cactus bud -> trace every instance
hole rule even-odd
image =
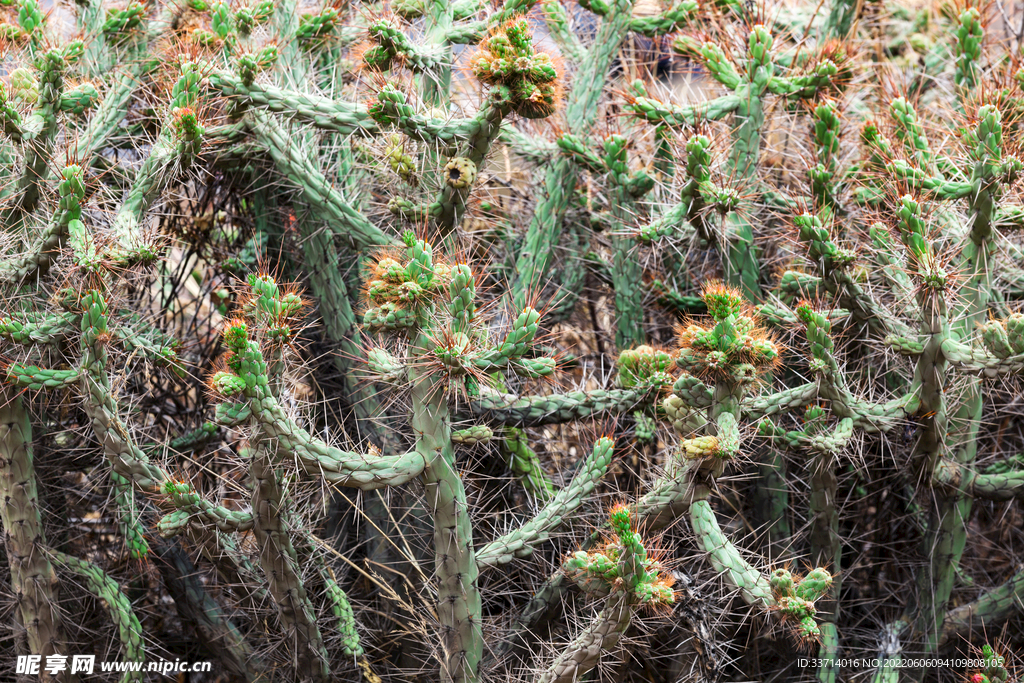
[[[738,314],[742,310],[743,299],[738,289],[733,288],[720,283],[716,283],[705,286],[701,296],[707,306],[709,314],[716,320],[723,320],[728,317]]]
[[[210,381],[211,388],[219,395],[225,397],[232,397],[242,393],[246,387],[246,382],[242,378],[235,374],[221,371],[214,374]]]
[[[10,72],[9,79],[9,90],[8,94],[10,98],[29,104],[34,104],[38,101],[39,95],[39,84],[31,70],[24,67],[19,67]]]
[[[833,578],[829,572],[822,568],[816,568],[807,574],[795,587],[794,594],[798,597],[809,602],[813,602],[824,596],[831,588],[833,582]]]

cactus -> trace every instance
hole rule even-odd
[[[586,630],[579,636],[558,656],[539,680],[545,683],[561,683],[575,680],[587,674],[597,663],[602,651],[613,646],[629,626],[633,610],[641,606],[664,607],[674,603],[673,579],[657,561],[650,559],[641,539],[632,527],[630,511],[625,505],[611,510],[610,522],[615,538],[597,550],[576,552],[565,561],[563,568],[567,575],[587,592],[600,596],[608,596],[605,606]]]
[[[369,490],[385,486],[398,486],[418,477],[423,479],[435,524],[438,612],[444,634],[445,659],[453,680],[476,680],[482,651],[480,600],[475,578],[481,570],[528,555],[585,500],[609,465],[613,441],[599,440],[588,463],[571,485],[558,492],[532,521],[475,551],[462,482],[454,467],[454,443],[447,394],[472,378],[480,392],[485,373],[502,367],[531,376],[550,373],[554,366],[541,358],[523,358],[535,334],[538,315],[531,309],[522,312],[503,341],[488,342],[474,310],[475,286],[473,273],[466,264],[448,265],[434,255],[432,245],[407,233],[405,263],[383,254],[374,266],[366,289],[371,306],[364,314],[364,325],[381,333],[401,334],[409,338],[408,360],[391,357],[387,364],[389,373],[401,362],[413,396],[412,426],[418,436],[411,452],[390,456],[345,452],[329,446],[296,424],[274,397],[275,376],[280,373],[281,345],[290,333],[290,318],[298,313],[302,301],[294,294],[282,292],[269,276],[250,277],[251,294],[244,301],[247,317],[230,322],[223,336],[229,352],[226,369],[211,377],[211,389],[245,410],[252,425],[276,449],[278,458],[296,459],[306,473],[343,485]],[[289,576],[287,594],[293,602],[303,587],[297,574],[275,564],[267,573],[272,583]],[[290,553],[278,551],[265,555],[264,562],[276,563]],[[264,467],[265,454],[253,459],[253,467]],[[191,508],[202,508],[197,502],[189,501]],[[373,356],[386,357],[382,348]],[[178,495],[174,504],[184,507]],[[261,482],[269,478],[253,474]]]
[[[2,459],[3,469],[0,473],[4,500],[9,502],[2,508],[2,518],[8,560],[11,570],[11,585],[18,597],[18,621],[25,625],[27,644],[31,651],[44,656],[62,653],[64,646],[60,612],[56,610],[58,586],[52,563],[43,551],[45,541],[40,520],[37,489],[33,464],[32,431],[30,419],[22,398],[5,391],[3,410]]]
[[[3,373],[0,503],[17,653],[50,656],[87,642],[142,663],[163,637],[146,611],[154,594],[173,600],[183,634],[199,634],[228,674],[247,680],[368,680],[416,675],[432,680],[582,680],[631,633],[640,648],[669,648],[676,660],[663,679],[683,678],[683,636],[655,625],[668,612],[691,624],[704,662],[768,624],[784,635],[730,664],[729,676],[851,680],[864,674],[839,666],[845,654],[880,644],[874,681],[895,681],[905,655],[936,657],[998,628],[1019,610],[1024,579],[974,571],[975,552],[997,526],[989,508],[1024,500],[1024,477],[1003,389],[1024,375],[1024,335],[1019,144],[1023,73],[992,44],[980,6],[913,15],[898,7],[880,33],[870,20],[880,8],[838,0],[827,7],[753,8],[741,2],[669,2],[653,11],[629,0],[586,0],[578,12],[558,0],[303,6],[290,0],[76,7],[78,37],[58,35],[37,0],[0,6],[6,64],[0,90],[0,195]],[[639,46],[671,45],[675,62],[700,64],[716,92],[705,102],[676,103],[634,58]],[[881,538],[853,508],[901,525],[893,556],[867,562],[847,537]],[[692,605],[698,584],[729,618],[728,595],[738,596],[751,623],[707,625]],[[913,68],[901,93],[863,85],[876,78],[873,58]],[[890,620],[869,636],[853,590],[871,592],[882,573],[899,588],[861,597]],[[971,680],[1005,681],[1011,666],[988,645]],[[69,505],[98,511],[102,534],[71,533]],[[798,674],[784,662],[814,649],[826,666]],[[565,324],[587,327],[581,350],[566,351]],[[90,605],[83,624],[68,618],[70,605]],[[541,627],[565,610],[570,629]],[[673,341],[666,321],[683,315]],[[306,382],[302,361],[319,364]]]

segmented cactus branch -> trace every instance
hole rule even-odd
[[[30,653],[45,656],[63,653],[65,645],[61,624],[61,613],[58,607],[58,585],[52,565],[46,553],[46,542],[42,527],[33,459],[33,439],[30,417],[22,398],[8,388],[1,396],[3,404],[0,408],[0,496],[4,502],[0,509],[12,587],[17,597],[17,618],[24,627]]]
[[[121,642],[121,660],[128,662],[145,662],[145,651],[142,626],[134,612],[130,601],[124,594],[117,582],[108,576],[102,569],[87,561],[55,551],[49,551],[55,564],[75,574],[83,581],[87,590],[95,595],[106,610],[118,631],[118,636]],[[121,679],[123,683],[145,680],[141,671],[126,670]]]

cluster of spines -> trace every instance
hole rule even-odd
[[[769,580],[775,603],[774,610],[782,616],[784,622],[790,623],[801,640],[816,642],[821,638],[821,631],[815,619],[816,611],[815,602],[828,594],[833,582],[833,577],[826,569],[816,568],[802,578],[793,576],[791,572],[785,569],[778,569],[773,572]]]
[[[394,330],[415,326],[423,307],[431,304],[448,286],[451,276],[451,267],[444,263],[435,261],[431,245],[423,240],[419,240],[411,233],[406,233],[404,237],[407,248],[406,263],[402,263],[386,253],[379,258],[366,285],[366,293],[370,306],[364,314],[363,323],[372,329]]]
[[[772,369],[779,361],[779,348],[753,316],[744,312],[744,299],[738,290],[721,284],[715,284],[705,287],[702,297],[712,318],[712,325],[703,325],[692,322],[681,329],[678,338],[678,352],[674,362],[683,370],[697,376],[718,377],[741,384],[756,381],[760,375]]]
[[[589,551],[577,551],[569,556],[563,564],[563,571],[585,591],[589,594],[599,596],[606,595],[616,590],[623,590],[633,597],[637,604],[656,608],[671,605],[675,600],[673,588],[674,578],[657,560],[650,558],[640,535],[633,527],[632,514],[627,506],[621,505],[611,509],[609,520],[613,536],[597,549]]]
[[[544,118],[555,112],[560,98],[559,71],[548,54],[534,51],[532,33],[525,18],[515,18],[498,27],[479,44],[479,50],[472,60],[472,71],[481,81],[496,88],[507,88],[513,111],[526,118]]]

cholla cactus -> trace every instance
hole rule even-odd
[[[992,377],[1014,374],[1012,332],[1016,317],[999,302],[995,255],[1001,248],[1017,252],[1009,232],[1018,227],[1013,187],[1019,166],[1004,118],[1013,95],[1009,89],[994,95],[981,87],[983,19],[977,8],[967,7],[954,20],[956,68],[953,78],[965,116],[956,131],[960,146],[938,153],[912,102],[903,97],[891,99],[888,127],[874,121],[862,128],[867,160],[851,173],[841,169],[842,105],[833,86],[842,84],[842,64],[824,53],[805,76],[779,77],[773,69],[795,63],[772,57],[771,32],[765,25],[750,28],[746,63],[739,69],[717,43],[696,39],[677,40],[678,48],[702,62],[727,90],[800,97],[819,98],[809,106],[813,155],[805,198],[761,189],[761,196],[776,209],[793,214],[798,236],[807,251],[808,269],[783,273],[776,295],[784,302],[812,295],[844,310],[823,314],[824,306],[800,302],[793,313],[770,304],[758,307],[766,322],[782,326],[803,322],[812,354],[809,367],[816,379],[813,394],[828,403],[812,406],[798,385],[775,397],[781,405],[763,404],[770,415],[804,407],[804,429],[788,430],[765,418],[759,430],[779,448],[812,452],[810,505],[815,521],[809,543],[813,561],[839,566],[838,520],[834,505],[836,459],[859,432],[891,432],[909,415],[923,425],[910,462],[927,474],[939,497],[922,545],[930,566],[918,575],[920,597],[907,611],[925,650],[933,653],[950,633],[940,626],[954,615],[946,610],[964,543],[971,498],[999,495],[964,483],[988,475],[972,473],[983,406],[981,383],[968,379],[968,389],[954,400],[947,391],[957,370]],[[680,189],[684,200],[635,233],[644,244],[681,238],[716,246],[723,274],[755,300],[762,297],[764,274],[757,268],[741,219],[729,213],[738,205],[724,200],[709,171],[711,142],[702,129],[690,129],[679,138],[686,145],[687,179]],[[848,372],[835,358],[832,323],[848,316],[868,338],[874,338],[914,359],[915,377],[902,386],[890,385],[893,400],[870,404],[852,392]],[[733,175],[753,174],[763,142],[756,135],[764,121],[737,106],[730,93],[699,106],[678,107],[654,101],[640,88],[630,106],[637,115],[657,125],[686,127],[736,111],[741,123],[732,127],[732,152],[727,169]],[[713,347],[710,329],[692,326],[683,342],[698,341],[697,365],[705,371],[728,360]],[[665,413],[682,430],[698,427],[678,395],[665,403]],[[853,202],[885,207],[890,220],[865,227]],[[715,237],[706,206],[717,206],[724,215],[726,241]],[[713,453],[718,444],[703,436],[684,445],[684,452]],[[822,625],[823,652],[835,652],[837,641],[833,625]],[[691,353],[683,353],[676,363],[686,370]],[[870,234],[870,245],[856,239],[861,229]],[[771,489],[786,490],[779,472]],[[930,202],[946,204],[928,217]]]
[[[834,579],[824,570],[819,568],[812,571],[803,578],[795,579],[788,570],[780,569],[773,572],[770,581],[772,592],[776,602],[776,609],[785,619],[794,622],[794,629],[800,638],[817,642],[821,637],[821,632],[814,618],[816,612],[814,602],[828,593]]]
[[[644,607],[656,608],[669,606],[674,602],[673,579],[657,561],[650,558],[640,537],[632,527],[630,509],[623,505],[612,509],[609,522],[615,537],[590,551],[578,551],[567,558],[563,566],[565,573],[587,593],[599,597],[608,597],[605,606],[590,626],[560,654],[539,680],[545,683],[561,683],[575,680],[587,674],[597,663],[602,651],[615,645],[629,626],[634,610]]]
[[[509,88],[512,111],[526,118],[545,118],[554,113],[561,100],[559,73],[548,54],[534,52],[530,29],[527,20],[518,18],[494,29],[491,35],[480,42],[479,51],[471,60],[473,72],[480,81],[497,88]]]
[[[986,644],[982,647],[981,653],[984,664],[983,670],[968,677],[969,683],[1004,683],[1009,680],[1009,673],[1005,666],[1005,658],[996,654],[995,650],[990,645]]]
[[[0,416],[0,507],[20,649],[35,655],[61,654],[92,632],[134,663],[153,655],[147,571],[120,581],[143,562],[158,568],[184,628],[197,632],[229,674],[245,680],[330,680],[408,674],[459,682],[506,676],[568,682],[584,676],[632,629],[668,612],[696,621],[694,585],[725,585],[757,616],[785,630],[774,649],[818,648],[821,680],[851,679],[838,656],[864,647],[865,615],[847,604],[850,568],[869,566],[844,534],[879,537],[845,515],[844,500],[904,505],[921,549],[916,572],[884,557],[887,575],[906,583],[879,602],[898,619],[879,628],[879,683],[895,680],[900,655],[932,654],[1007,620],[1024,590],[1020,572],[994,587],[968,574],[974,501],[1024,498],[1019,459],[989,462],[1015,438],[994,381],[1024,374],[1024,318],[1011,301],[1021,297],[1018,121],[1024,75],[986,54],[985,12],[969,5],[948,13],[950,39],[933,34],[930,15],[869,56],[901,43],[929,53],[907,92],[879,103],[855,71],[864,2],[757,12],[740,2],[670,2],[652,12],[627,0],[580,2],[599,27],[585,42],[571,28],[581,20],[559,2],[402,2],[351,9],[335,2],[308,12],[293,1],[189,2],[160,10],[83,1],[76,9],[81,40],[47,36],[47,17],[35,0],[19,0],[0,30],[8,50],[0,92],[0,223],[6,236],[0,271],[10,302],[0,314],[7,386]],[[64,505],[39,462],[54,444],[83,455],[78,478],[99,494],[118,548],[89,547],[39,511]],[[537,343],[556,323],[573,317],[588,277],[605,288],[614,321],[614,351],[583,356],[572,377],[591,390],[553,390],[568,355]],[[723,91],[705,103],[671,104],[631,61],[630,34],[671,41],[677,58],[699,63]],[[605,603],[547,664],[533,658],[539,626],[575,587]],[[329,342],[343,416],[295,409],[307,387],[292,374],[295,357]],[[537,439],[570,424],[619,415],[579,458],[559,450],[556,473]],[[179,185],[195,195],[208,178],[218,205],[176,224],[188,201],[156,210],[164,193]],[[635,495],[593,529],[583,513],[607,509],[598,497],[615,484]],[[67,604],[92,594],[109,628],[67,620]],[[649,295],[687,315],[672,343]],[[913,97],[936,83],[931,99],[951,94],[952,125]],[[611,466],[626,423],[640,444],[618,473]],[[725,649],[726,629],[693,627],[706,653]],[[755,471],[754,496],[738,495],[726,473]],[[980,680],[1006,680],[1004,665],[989,649]],[[782,130],[803,147],[801,163],[777,154]],[[396,605],[414,612],[405,633],[388,632]],[[205,443],[218,455],[205,475],[191,454]],[[566,560],[557,534],[588,532]],[[595,384],[593,366],[617,368],[617,383]],[[665,554],[652,559],[648,538],[665,531]],[[860,158],[850,165],[850,127],[860,129]],[[533,575],[547,560],[556,571],[534,591]],[[355,568],[374,591],[337,573]],[[801,579],[786,567],[813,566]]]
[[[8,295],[18,291],[0,324],[4,338],[28,347],[59,347],[80,328],[81,310],[66,289],[53,296],[69,307],[52,311],[37,307],[53,289],[38,286],[61,256],[62,247],[73,251],[73,263],[84,271],[99,268],[104,259],[130,262],[135,256],[96,242],[102,226],[82,215],[86,193],[84,168],[96,163],[100,150],[118,142],[118,126],[127,114],[129,100],[155,66],[151,61],[130,59],[120,82],[113,82],[99,94],[96,59],[105,39],[139,35],[142,7],[120,12],[105,21],[94,12],[82,12],[82,28],[104,33],[90,41],[60,39],[48,34],[47,17],[34,0],[18,2],[17,25],[6,25],[15,48],[6,53],[6,82],[0,85],[0,116],[3,120],[0,223],[7,238],[0,273]],[[76,386],[89,374],[85,366],[54,370],[24,363],[5,363],[4,409],[6,430],[2,455],[5,489],[2,517],[14,594],[18,596],[18,623],[29,654],[68,655],[67,620],[61,618],[56,567],[66,568],[84,579],[86,588],[102,600],[117,628],[125,660],[144,660],[143,631],[120,587],[99,566],[49,549],[41,521],[33,458],[33,442],[28,409],[14,387],[50,391]],[[196,101],[181,83],[169,108],[176,109],[166,130],[168,154],[152,153],[164,164],[178,156],[194,157],[203,133],[196,117],[183,111]],[[150,551],[131,494],[131,482],[114,472],[108,482],[130,554],[139,559]],[[131,188],[127,208],[115,218],[114,234],[127,238],[132,229],[125,219],[147,211],[161,190],[176,176],[165,166],[157,177],[143,173]],[[174,362],[175,354],[168,338],[135,316],[127,317],[127,346],[160,363]],[[151,40],[172,23],[173,12],[167,11],[148,22],[146,36]],[[140,40],[127,53],[138,56]],[[142,680],[137,674],[127,674],[125,680]],[[111,340],[104,330],[101,344]]]
[[[224,397],[243,401],[260,441],[276,445],[278,457],[296,458],[305,472],[339,484],[368,490],[422,479],[434,524],[437,611],[442,631],[443,667],[454,681],[477,680],[483,648],[481,601],[476,577],[483,570],[526,556],[586,500],[612,461],[612,440],[600,439],[578,475],[526,524],[476,550],[464,487],[455,465],[454,442],[470,445],[469,433],[480,435],[487,430],[473,427],[453,435],[451,397],[460,390],[480,394],[487,372],[507,369],[530,376],[544,376],[555,370],[552,359],[524,357],[536,333],[539,314],[528,308],[517,318],[505,339],[494,344],[481,334],[475,309],[475,279],[467,264],[448,265],[435,258],[431,244],[406,233],[407,253],[401,261],[387,254],[378,259],[366,288],[370,306],[364,314],[364,325],[374,331],[406,336],[408,358],[394,357],[382,347],[370,354],[386,365],[391,381],[402,379],[411,385],[413,450],[400,455],[364,455],[336,450],[314,437],[288,417],[274,395],[274,375],[280,372],[280,345],[290,329],[286,319],[295,313],[300,301],[293,295],[280,294],[270,278],[252,278],[254,299],[248,319],[230,322],[223,338],[228,349],[227,368],[212,377],[211,386]],[[265,569],[282,608],[282,618],[297,619],[293,606],[285,612],[285,595],[292,601],[301,585],[294,569],[287,564]],[[280,562],[281,553],[269,553],[265,562]],[[290,576],[278,591],[273,584]]]

